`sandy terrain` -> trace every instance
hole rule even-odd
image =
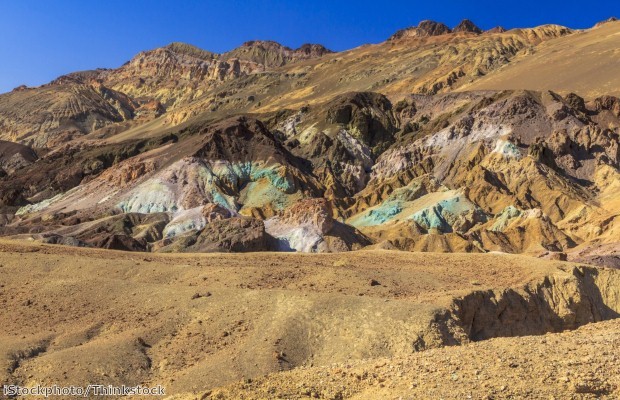
[[[266,253],[258,254],[154,255],[2,241],[0,245],[0,303],[4,312],[0,314],[0,381],[18,384],[163,384],[168,394],[199,393],[236,382],[302,366],[310,368],[392,357],[397,361],[375,370],[373,360],[355,366],[355,372],[368,367],[391,380],[390,367],[413,371],[429,356],[448,366],[451,357],[470,372],[499,357],[497,347],[502,341],[477,344],[451,356],[448,350],[411,356],[413,352],[447,344],[468,343],[476,335],[504,335],[524,327],[536,330],[542,299],[565,295],[569,302],[556,298],[555,312],[561,323],[576,325],[618,315],[617,271],[576,268],[576,265],[512,255],[430,254],[378,251],[310,255]],[[491,294],[500,306],[505,298],[509,303],[524,304],[529,311],[508,308],[501,312],[521,324],[512,327],[492,318],[476,300]],[[358,382],[351,386],[346,373],[342,378],[348,394],[369,398],[381,388]],[[389,385],[404,395],[412,380],[404,375]],[[265,391],[266,380],[250,387],[258,398],[273,398]],[[489,328],[479,329],[474,321],[468,321],[468,306]],[[596,347],[582,349],[583,354],[602,362]],[[317,376],[331,370],[303,370],[298,377]],[[596,298],[587,292],[589,281],[601,286]],[[284,375],[278,389],[285,398],[290,389]],[[245,389],[233,385],[229,398],[238,398]],[[483,348],[487,355],[472,362],[471,353]],[[322,391],[339,386],[317,386]],[[504,292],[503,288],[515,288],[516,292]],[[429,374],[439,371],[439,363]],[[547,330],[561,329],[550,325]]]
[[[620,322],[616,320],[586,326],[571,332],[519,338],[502,338],[461,346],[429,350],[402,358],[355,362],[318,368],[305,368],[264,377],[252,382],[244,382],[197,395],[174,396],[175,399],[211,398],[216,399],[285,399],[312,398],[335,399],[349,398],[356,399],[617,399],[620,394],[620,356],[617,351],[620,346]]]

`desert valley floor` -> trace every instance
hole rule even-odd
[[[24,385],[34,384],[85,385],[98,382],[115,385],[162,384],[173,399],[216,398],[443,398],[551,398],[613,398],[618,395],[620,371],[620,321],[594,322],[617,317],[620,310],[620,270],[506,254],[438,254],[372,250],[333,254],[149,254],[65,247],[4,240],[0,244],[0,304],[6,312],[0,313],[0,381]]]

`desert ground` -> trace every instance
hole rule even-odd
[[[173,399],[191,399],[208,398],[231,399],[302,398],[351,399],[617,399],[620,382],[620,363],[617,349],[620,344],[618,333],[620,323],[616,320],[584,326],[575,331],[537,336],[492,339],[463,346],[429,350],[404,357],[362,361],[312,368],[302,367],[292,371],[274,374],[251,381],[240,382],[226,387],[203,393],[199,396],[191,395],[174,396]]]
[[[18,385],[162,384],[171,398],[446,398],[498,398],[521,397],[592,398],[619,394],[618,321],[588,323],[615,318],[620,310],[620,271],[508,254],[444,254],[370,250],[336,254],[150,254],[67,247],[15,241],[1,241],[0,250],[0,348],[0,381]],[[514,338],[510,336],[539,335],[549,332],[562,333]]]

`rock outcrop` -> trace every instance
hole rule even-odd
[[[454,28],[452,30],[453,33],[468,33],[481,34],[482,30],[478,27],[471,21],[467,19],[464,19]]]
[[[258,40],[245,42],[243,45],[229,52],[222,54],[222,59],[227,60],[231,60],[236,59],[242,62],[249,62],[261,65],[265,68],[279,67],[291,62],[320,57],[333,52],[318,44],[305,44],[295,50],[272,41],[262,41]]]
[[[412,27],[397,31],[394,35],[393,35],[387,40],[397,40],[407,38],[427,37],[448,34],[452,32],[452,30],[442,23],[428,20],[423,20],[416,27]]]
[[[250,252],[265,251],[269,249],[268,244],[268,236],[265,232],[265,228],[262,221],[251,218],[239,217],[224,219],[218,219],[211,221],[201,230],[190,233],[186,235],[170,239],[165,239],[162,241],[154,244],[154,250],[160,252]]]
[[[0,140],[0,168],[7,176],[19,169],[30,165],[37,160],[38,156],[31,148],[17,143]]]
[[[266,230],[274,239],[273,246],[275,250],[280,251],[323,252],[345,251],[358,249],[370,243],[361,233],[334,220],[332,207],[326,199],[309,199],[295,204],[280,214],[266,220],[265,225]]]

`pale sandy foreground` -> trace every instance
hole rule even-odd
[[[617,398],[620,382],[620,323],[613,321],[591,324],[574,331],[543,336],[489,339],[498,336],[525,335],[576,328],[586,323],[617,317],[620,310],[620,271],[511,255],[431,254],[379,251],[364,251],[341,254],[308,255],[267,253],[216,255],[161,255],[107,251],[4,241],[0,245],[0,382],[24,385],[163,384],[169,395],[181,398],[468,398],[593,398],[602,397]]]
[[[340,399],[344,398],[361,399],[596,399],[604,398],[617,399],[620,395],[620,320],[595,323],[569,332],[517,338],[501,338],[460,346],[428,350],[405,357],[356,362],[325,367],[302,368],[261,378],[255,381],[239,383],[197,395],[174,396],[175,399],[213,398],[218,399],[286,399],[309,398]]]

